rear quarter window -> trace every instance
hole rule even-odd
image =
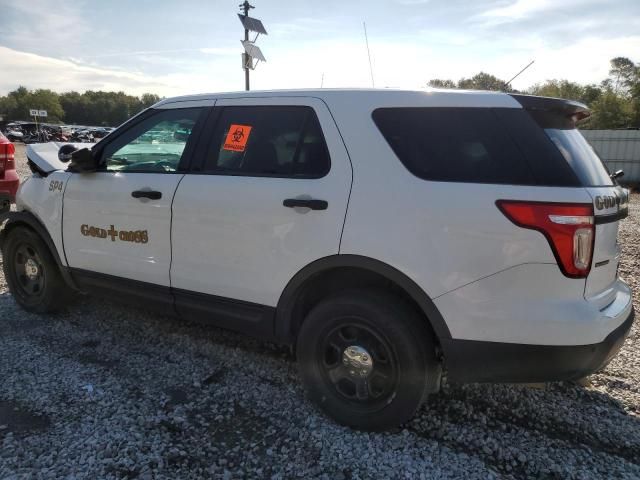
[[[500,124],[496,116],[490,109],[472,108],[385,108],[375,110],[373,114],[374,121],[393,150],[405,167],[415,175],[423,179],[437,181],[490,183],[509,184],[529,184],[534,183],[531,173],[516,146]]]
[[[383,108],[373,111],[373,120],[399,159],[409,171],[422,179],[436,181],[545,186],[581,186],[578,178],[551,140],[524,109],[455,108]]]

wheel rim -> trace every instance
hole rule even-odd
[[[319,363],[326,382],[339,397],[348,401],[359,408],[372,411],[384,407],[395,397],[398,381],[398,365],[391,344],[382,336],[356,319],[350,319],[328,332],[319,351]]]
[[[41,296],[44,291],[46,276],[42,261],[36,249],[31,244],[23,243],[17,247],[14,257],[14,268],[19,292],[23,297],[30,298],[36,298]]]

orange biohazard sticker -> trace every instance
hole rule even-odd
[[[239,152],[244,152],[252,128],[251,126],[232,124],[229,128],[225,141],[222,149]]]

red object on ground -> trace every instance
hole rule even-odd
[[[5,136],[0,133],[0,194],[8,194],[12,203],[15,202],[15,197],[20,181],[16,171],[15,156],[15,147]]]

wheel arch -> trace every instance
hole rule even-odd
[[[19,212],[8,212],[0,216],[0,225],[4,222],[4,227],[0,232],[0,249],[4,249],[4,243],[8,234],[15,228],[22,226],[28,228],[36,233],[44,241],[59,269],[62,277],[69,286],[75,290],[79,290],[68,270],[64,267],[54,242],[43,223],[33,213],[26,211],[21,211]]]
[[[314,286],[318,286],[323,277],[327,279],[333,275],[339,275],[343,272],[361,273],[364,277],[357,277],[358,280],[371,279],[383,279],[401,291],[407,299],[411,301],[425,318],[438,342],[442,345],[443,341],[451,338],[450,332],[441,314],[429,296],[413,280],[397,269],[383,262],[365,256],[346,254],[339,254],[316,260],[299,271],[289,282],[282,293],[278,302],[275,323],[275,336],[292,344],[294,340],[305,313],[303,308],[305,300]],[[341,287],[335,285],[333,290]]]

